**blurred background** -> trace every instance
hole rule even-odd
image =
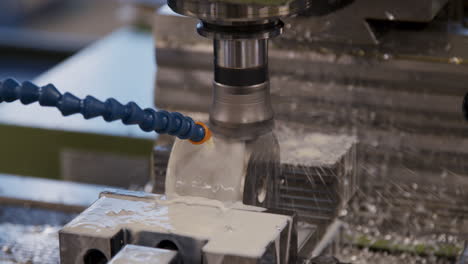
[[[101,39],[120,28],[127,26],[134,26],[137,33],[149,46],[152,42],[151,31],[152,16],[156,6],[162,4],[157,1],[82,0],[78,1],[32,0],[6,0],[0,2],[0,78],[13,77],[19,81],[32,80],[56,66],[82,49]],[[125,129],[116,126],[96,131],[93,125],[82,127],[72,125],[66,120],[54,120],[54,113],[45,116],[35,125],[33,115],[23,119],[17,118],[19,110],[12,109],[14,117],[10,119],[5,111],[0,115],[2,141],[0,169],[2,173],[52,178],[59,178],[68,154],[74,151],[92,149],[96,152],[135,157],[129,161],[140,163],[148,171],[147,159],[152,143],[150,135],[144,139],[140,136],[117,138],[115,136],[128,133]],[[82,66],[71,69],[72,74],[58,74],[68,79],[67,87],[62,89],[74,90],[71,84],[76,84],[77,91],[90,88],[80,86],[77,81],[85,81],[106,84],[116,90],[121,88],[108,83],[115,71],[108,75],[93,68],[95,62],[82,57]],[[154,56],[151,48],[139,56],[152,55],[144,62],[150,65],[148,80],[154,79]],[[124,81],[130,82],[134,79],[141,79],[134,68],[128,67],[120,70],[128,77]],[[123,91],[128,93],[123,95],[127,101],[138,99],[128,87],[122,87],[128,83],[120,83]],[[117,37],[117,41],[124,47],[121,52],[131,52],[138,47],[125,47],[126,36]],[[149,95],[153,94],[151,82],[147,88],[139,88]],[[51,81],[45,78],[44,82],[57,83],[57,73]],[[106,89],[102,96],[113,96]],[[99,49],[91,49],[91,52],[99,53]],[[99,170],[106,171],[105,164]],[[91,89],[90,94],[99,89]],[[105,53],[102,60],[108,59]],[[94,60],[101,61],[98,55]]]
[[[122,10],[119,1],[61,1],[47,0],[13,1],[2,1],[0,9],[1,15],[0,19],[1,31],[1,69],[2,79],[6,76],[15,76],[21,80],[32,79],[62,61],[87,45],[111,32],[126,23],[117,14]]]
[[[58,230],[93,202],[107,186],[142,189],[150,177],[150,155],[155,136],[119,125],[106,126],[102,121],[83,122],[79,119],[73,120],[62,119],[58,112],[36,108],[27,109],[1,104],[0,112],[0,263],[58,263]],[[0,5],[0,80],[11,76],[19,81],[33,80],[43,85],[49,83],[60,85],[63,91],[67,90],[79,95],[94,94],[104,99],[113,96],[124,102],[133,101],[149,107],[153,106],[153,99],[155,64],[153,39],[151,29],[154,10],[162,3],[155,1],[76,0],[1,0]],[[76,183],[54,182],[46,179],[66,179]],[[132,66],[125,66],[125,62],[142,65],[143,71]],[[84,54],[72,57],[87,47],[91,47]],[[115,56],[119,53],[130,58]],[[79,176],[73,171],[81,171]],[[50,72],[55,66],[57,70]]]

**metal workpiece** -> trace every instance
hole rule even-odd
[[[169,199],[180,197],[201,197],[227,203],[237,203],[242,201],[243,204],[268,208],[278,208],[280,173],[280,155],[278,142],[274,133],[268,133],[246,141],[222,137],[215,135],[209,145],[198,147],[183,141],[178,140],[174,142],[169,159],[164,162],[164,158],[158,155],[164,155],[163,149],[157,149],[158,156],[153,158],[159,169],[167,166],[166,174],[156,173],[154,182],[165,182],[164,193],[166,193]]]
[[[213,131],[225,136],[238,139],[252,139],[271,130],[273,123],[273,113],[270,96],[269,83],[265,82],[259,84],[247,86],[230,86],[214,82],[213,97],[210,112],[210,126]]]
[[[295,223],[294,215],[267,212],[259,207],[225,207],[217,201],[199,198],[168,200],[164,196],[137,192],[123,191],[122,192],[102,193],[100,199],[64,227],[60,232],[60,241],[61,263],[99,263],[109,261],[116,263],[139,252],[144,255],[162,257],[169,260],[174,254],[165,250],[177,252],[177,261],[184,263],[203,263],[207,264],[226,263],[276,263],[280,264],[295,263],[295,253],[297,249],[290,240],[296,237],[296,229],[290,227]],[[254,241],[250,235],[255,232],[256,235]],[[92,259],[96,262],[85,262]],[[154,248],[166,249],[162,251]]]

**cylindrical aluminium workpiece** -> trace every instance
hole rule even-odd
[[[264,133],[271,129],[273,122],[273,111],[271,105],[268,74],[268,39],[264,38],[258,39],[253,38],[251,39],[214,39],[214,64],[215,72],[213,92],[213,100],[210,112],[210,122],[213,130],[226,136],[243,139],[248,139]]]

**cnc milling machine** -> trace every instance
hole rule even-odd
[[[325,263],[316,257],[325,253],[338,254],[334,245],[345,233],[346,221],[354,225],[363,215],[355,214],[369,198],[384,194],[385,198],[378,202],[392,205],[385,214],[396,215],[389,220],[369,219],[368,226],[414,217],[401,207],[421,207],[421,201],[431,200],[420,193],[430,190],[449,202],[441,204],[434,202],[422,203],[425,210],[415,210],[414,214],[435,213],[440,218],[454,218],[445,211],[457,211],[457,222],[442,226],[436,232],[460,234],[455,241],[463,241],[468,213],[460,203],[466,198],[466,148],[467,127],[462,114],[462,99],[467,90],[468,71],[466,65],[467,54],[466,5],[463,1],[425,0],[413,2],[391,1],[235,0],[170,0],[155,13],[154,32],[158,70],[155,85],[155,105],[160,109],[181,112],[176,114],[140,108],[132,104],[124,105],[110,99],[104,102],[88,97],[84,100],[44,87],[5,81],[0,84],[0,100],[7,102],[19,100],[23,103],[38,101],[41,105],[57,107],[65,115],[81,112],[86,119],[101,116],[107,121],[122,119],[125,124],[138,124],[143,130],[161,133],[155,142],[151,167],[152,177],[144,192],[122,191],[102,192],[96,202],[59,231],[61,263],[223,263]],[[364,243],[375,233],[362,232],[367,235],[351,242],[363,247],[376,245]],[[442,181],[457,182],[434,191],[431,186],[441,184],[436,178],[441,173]]]

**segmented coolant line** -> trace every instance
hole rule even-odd
[[[181,139],[187,139],[196,144],[201,143],[209,139],[210,133],[207,127],[202,123],[195,123],[192,119],[177,112],[170,112],[148,108],[142,110],[134,101],[124,105],[113,98],[109,98],[104,103],[91,96],[87,96],[83,100],[67,92],[62,95],[54,85],[50,84],[40,87],[28,81],[20,83],[10,78],[0,82],[0,103],[5,102],[12,102],[19,100],[22,104],[27,105],[38,101],[41,106],[52,107],[56,107],[65,116],[81,113],[85,119],[89,119],[102,116],[105,121],[110,122],[115,121],[120,119],[124,125],[138,125],[144,131],[149,132],[154,131],[161,134],[167,134],[175,136]]]

